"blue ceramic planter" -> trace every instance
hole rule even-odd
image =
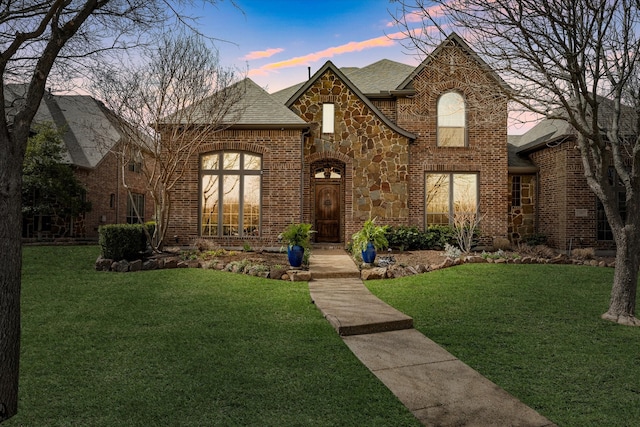
[[[362,258],[365,263],[372,264],[374,261],[376,257],[376,251],[374,246],[372,243],[368,243],[366,248],[362,253]]]
[[[302,265],[304,252],[304,248],[300,246],[297,245],[293,246],[288,246],[287,250],[288,260],[291,267],[299,267]]]

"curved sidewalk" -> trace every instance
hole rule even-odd
[[[309,283],[310,294],[313,302],[342,337],[344,341],[361,362],[373,372],[424,425],[433,426],[524,426],[539,427],[556,425],[509,394],[468,366],[413,328],[412,319],[371,294],[360,279],[359,270],[349,255],[342,250],[329,250],[315,249],[310,260],[310,268],[312,279]]]

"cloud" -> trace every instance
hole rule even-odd
[[[397,19],[402,24],[424,23],[422,21],[428,20],[429,16],[433,18],[442,17],[443,13],[444,6],[439,4],[422,9],[418,9],[414,11],[408,13]],[[395,20],[387,23],[385,27],[393,27],[399,23]]]
[[[285,50],[282,48],[272,48],[262,51],[254,51],[249,53],[240,59],[245,60],[251,60],[264,58],[268,58],[274,55],[283,51]]]
[[[375,38],[362,41],[355,41],[347,43],[343,45],[332,47],[316,52],[305,55],[292,58],[282,61],[270,63],[249,71],[249,76],[260,76],[268,74],[268,72],[283,68],[287,68],[299,66],[307,66],[314,62],[333,57],[339,55],[352,52],[356,52],[368,49],[380,47],[387,47],[395,45],[397,40],[404,38],[406,36],[401,32],[391,34]]]

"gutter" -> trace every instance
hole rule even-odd
[[[310,135],[311,131],[309,127],[308,127],[302,131],[301,136],[301,160],[300,183],[300,223],[304,222],[304,172],[305,172],[304,167],[304,153],[305,141],[306,137]]]

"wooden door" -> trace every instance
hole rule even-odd
[[[315,229],[317,232],[316,237],[316,241],[321,242],[340,242],[340,182],[331,183],[321,182],[323,183],[316,182],[315,207],[315,216],[316,220]]]

